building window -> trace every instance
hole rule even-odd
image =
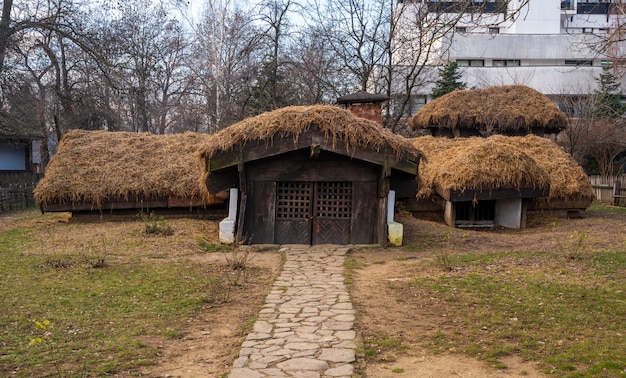
[[[613,62],[612,61],[602,60],[601,62],[601,66],[604,67],[609,67],[613,65]]]
[[[565,60],[564,63],[565,65],[570,66],[592,66],[592,60]]]
[[[582,31],[582,33],[590,34],[593,33],[593,29],[591,28],[583,28]]]
[[[425,97],[427,96],[416,95],[412,95],[409,101],[405,107],[403,114],[403,116],[408,117],[410,117],[417,113],[426,103],[427,98]]]
[[[456,61],[458,66],[461,67],[480,67],[484,66],[484,60],[475,60],[463,59],[459,59],[457,60]]]
[[[564,0],[566,1],[561,1],[561,9],[573,9],[572,4],[571,5],[572,1],[570,0]]]
[[[499,34],[499,28],[495,27],[490,27],[488,30],[489,34]]]
[[[456,27],[455,30],[456,32],[461,33],[466,33],[467,31],[467,27]]]
[[[494,59],[491,64],[495,67],[512,67],[521,66],[521,61],[519,60],[498,60]]]

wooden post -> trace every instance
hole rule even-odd
[[[613,189],[614,194],[613,205],[615,206],[619,206],[620,200],[620,182],[619,177],[616,177],[614,182]]]

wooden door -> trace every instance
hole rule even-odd
[[[317,182],[315,186],[313,219],[312,244],[337,244],[344,245],[350,243],[351,220],[352,214],[352,182]]]
[[[352,182],[277,182],[276,188],[275,244],[350,244],[350,238],[352,211]]]
[[[276,182],[276,206],[275,235],[274,239],[276,244],[311,244],[312,219],[311,215],[314,185],[314,182]]]

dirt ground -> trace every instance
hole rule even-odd
[[[399,339],[405,347],[375,360],[364,358],[362,352],[356,364],[361,377],[543,377],[535,364],[516,357],[503,359],[507,369],[499,370],[481,361],[464,356],[452,350],[435,353],[420,346],[420,342],[429,332],[450,326],[449,321],[432,298],[413,298],[407,302],[400,302],[386,291],[390,285],[405,282],[415,274],[415,262],[421,259],[434,259],[443,247],[455,252],[525,251],[556,250],[567,245],[573,232],[588,232],[590,247],[597,250],[626,244],[626,214],[587,213],[580,219],[568,219],[546,215],[529,215],[528,228],[521,230],[473,230],[451,229],[440,222],[416,219],[406,212],[398,216],[397,220],[404,224],[404,246],[399,248],[356,248],[348,256],[359,264],[352,278],[351,295],[358,312],[357,330],[362,340],[375,337]],[[146,377],[220,377],[229,370],[275,276],[280,270],[282,259],[275,247],[256,252],[249,264],[249,275],[241,288],[233,290],[227,303],[207,305],[204,311],[193,319],[185,319],[188,327],[183,338],[174,340],[166,339],[143,340],[158,347],[161,352],[158,364],[141,372]],[[33,219],[5,216],[0,218],[0,231],[29,224]],[[203,253],[195,256],[209,265],[223,263],[223,255]],[[58,222],[58,220],[37,220],[33,222]],[[216,231],[216,225],[211,224],[207,229]]]
[[[512,357],[501,359],[508,369],[500,370],[478,360],[450,351],[436,354],[418,345],[424,334],[445,326],[448,319],[431,303],[412,302],[410,309],[403,303],[399,303],[384,290],[391,283],[410,279],[415,260],[436,258],[437,251],[444,245],[457,252],[522,251],[553,250],[564,247],[574,231],[587,232],[590,236],[589,242],[594,250],[626,243],[626,216],[622,214],[586,214],[580,219],[568,219],[546,215],[529,217],[529,228],[522,230],[496,230],[482,231],[451,229],[439,222],[416,219],[406,212],[397,219],[404,224],[405,235],[403,248],[358,248],[349,256],[364,264],[357,270],[350,290],[358,313],[358,330],[362,338],[382,336],[399,339],[409,347],[383,361],[367,361],[362,355],[357,364],[361,376],[366,377],[537,377],[544,376],[538,369],[535,363]],[[150,376],[191,377],[213,376],[211,372],[226,371],[233,359],[244,336],[241,329],[259,305],[258,298],[244,298],[239,302],[208,311],[190,325],[189,335],[183,339],[164,346],[162,359],[158,366],[147,372]],[[264,258],[254,259],[265,264],[276,264],[278,260],[275,250],[256,253]]]
[[[207,306],[204,312],[195,318],[189,320],[185,336],[179,340],[158,340],[161,351],[161,359],[157,365],[142,372],[149,377],[218,377],[230,370],[232,363],[238,356],[239,350],[253,319],[258,313],[268,291],[281,266],[281,255],[273,249],[272,251],[257,252],[248,264],[248,275],[239,288],[232,289],[228,302]],[[223,259],[217,254],[200,256],[196,258],[209,264],[223,264]],[[261,276],[254,268],[269,268],[273,277]],[[154,342],[157,340],[143,340],[149,342]]]
[[[389,248],[385,250],[363,250],[351,254],[358,263],[351,292],[353,301],[358,311],[359,332],[363,338],[383,338],[400,340],[405,348],[398,352],[388,352],[374,359],[360,358],[359,367],[365,377],[540,377],[545,376],[534,362],[524,361],[518,357],[508,357],[500,360],[508,368],[500,370],[482,361],[464,356],[451,350],[434,353],[420,346],[420,341],[440,329],[452,329],[453,325],[436,298],[410,297],[415,295],[408,291],[402,299],[398,299],[398,288],[407,286],[401,284],[418,275],[434,275],[443,274],[441,269],[427,272],[417,267],[416,261],[423,259],[437,259],[442,249],[457,252],[483,253],[501,251],[559,251],[567,248],[571,242],[571,235],[575,232],[588,234],[589,247],[595,251],[626,244],[626,214],[583,213],[583,219],[568,219],[546,215],[529,215],[528,228],[521,230],[473,230],[451,229],[439,222],[418,220],[406,213],[397,218],[405,226],[404,248]]]

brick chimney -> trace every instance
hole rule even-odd
[[[381,103],[388,100],[387,96],[379,94],[373,94],[363,91],[358,91],[358,92],[337,98],[337,103],[342,107],[352,112],[356,117],[363,118],[382,124]]]

